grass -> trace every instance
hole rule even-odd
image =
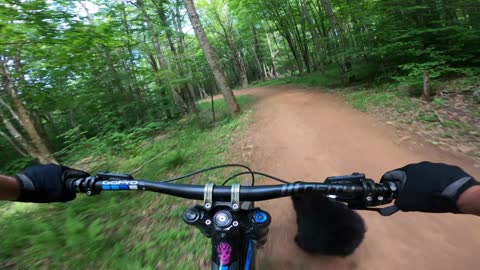
[[[307,74],[303,76],[297,76],[279,78],[266,81],[260,81],[252,83],[252,87],[261,87],[281,85],[292,84],[296,85],[300,85],[308,87],[337,87],[342,85],[342,81],[334,67],[328,67],[324,73],[315,73]]]
[[[467,150],[460,150],[477,157],[480,156],[478,149],[472,146],[478,143],[479,134],[478,125],[479,107],[474,105],[469,99],[469,96],[455,96],[449,97],[440,95],[434,98],[432,102],[425,102],[418,98],[410,97],[392,85],[384,85],[366,89],[356,90],[348,90],[342,92],[347,101],[355,108],[361,111],[370,111],[382,116],[387,120],[398,123],[419,133],[434,144],[440,144],[440,140],[444,147],[448,146],[455,151],[460,151],[457,149],[469,149]],[[449,89],[450,85],[448,81],[443,87]]]
[[[218,100],[214,100],[214,108],[216,121],[221,121],[229,117],[228,108],[225,102],[218,102]],[[201,119],[205,121],[212,121],[212,117],[211,104],[210,100],[205,100],[196,104],[199,110],[201,115]],[[254,101],[254,97],[247,95],[240,95],[236,96],[236,100],[242,109],[248,108],[253,101]]]
[[[181,221],[183,210],[193,202],[167,196],[149,193],[105,192],[98,196],[90,197],[79,195],[77,199],[69,203],[37,204],[7,203],[0,207],[0,244],[0,268],[27,269],[198,269],[202,263],[209,260],[209,242],[201,234]],[[100,170],[131,172],[144,163],[143,169],[135,176],[139,179],[159,179],[226,162],[229,158],[228,148],[247,124],[247,117],[242,116],[231,118],[221,111],[225,106],[222,100],[217,100],[214,105],[218,110],[220,122],[214,127],[199,126],[191,123],[179,123],[179,130],[174,131],[165,138],[146,144],[138,144],[136,151],[128,151],[128,156],[121,152],[103,157],[93,166]],[[194,180],[200,182],[211,181],[218,182],[225,178],[223,173],[216,171]],[[249,96],[239,97],[240,103],[246,107],[253,101]],[[206,108],[201,105],[200,110],[206,114]],[[85,158],[90,153],[84,152]]]
[[[361,111],[366,111],[370,108],[377,107],[394,107],[397,112],[400,113],[415,110],[417,106],[417,102],[414,100],[401,95],[401,94],[396,91],[389,91],[380,89],[372,89],[350,92],[346,92],[345,96],[348,102],[355,108]]]

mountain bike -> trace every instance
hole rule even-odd
[[[323,183],[307,182],[299,182],[291,183],[282,179],[263,173],[253,171],[244,165],[234,164],[226,164],[205,169],[181,176],[160,181],[136,180],[131,175],[115,173],[99,173],[94,176],[78,179],[67,179],[66,184],[68,189],[80,193],[85,193],[90,196],[100,194],[101,191],[148,191],[180,197],[187,199],[203,200],[203,204],[194,206],[185,210],[183,214],[184,222],[199,229],[202,234],[211,239],[211,270],[251,270],[255,268],[255,258],[256,248],[266,244],[269,226],[272,221],[268,212],[255,206],[254,202],[314,192],[346,204],[352,209],[373,210],[383,215],[389,215],[387,208],[380,209],[375,206],[391,203],[398,193],[399,183],[376,183],[370,179],[366,178],[364,174],[356,173],[349,175],[328,177]],[[227,179],[220,185],[209,183],[201,185],[170,183],[175,181],[193,176],[207,171],[226,167],[240,167],[248,170],[233,175]],[[283,183],[278,185],[267,185],[255,186],[255,178],[257,174]],[[251,185],[232,184],[231,186],[224,186],[230,181],[242,175],[251,175]]]

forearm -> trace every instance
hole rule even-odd
[[[471,214],[480,216],[480,186],[473,186],[465,191],[459,198],[457,202],[458,207],[460,211],[467,214]]]
[[[19,185],[15,178],[7,176],[1,175],[0,176],[0,200],[15,200],[18,198],[20,189]]]

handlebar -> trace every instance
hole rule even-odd
[[[80,179],[69,179],[66,184],[67,189],[71,190],[77,193],[85,193],[88,195],[95,195],[103,191],[141,190],[155,192],[190,199],[205,200],[208,195],[212,201],[230,201],[236,192],[240,201],[258,201],[267,200],[300,194],[314,192],[326,196],[335,196],[336,200],[342,201],[348,203],[351,208],[365,209],[371,206],[375,206],[391,202],[397,195],[399,187],[393,183],[376,183],[370,179],[366,179],[364,174],[355,174],[344,176],[328,177],[324,183],[300,182],[278,185],[248,186],[236,186],[237,190],[234,189],[235,185],[229,186],[197,185],[168,183],[143,180],[134,180],[130,175],[108,174],[98,174],[98,175]]]

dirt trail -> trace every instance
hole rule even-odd
[[[244,151],[251,151],[251,165],[255,170],[264,171],[291,180],[322,181],[326,176],[362,172],[377,180],[386,171],[409,163],[423,160],[440,161],[460,165],[475,176],[480,176],[480,166],[470,159],[439,150],[412,134],[401,132],[377,119],[353,109],[340,97],[325,93],[293,87],[278,87],[274,88],[260,88],[243,91],[261,97],[255,108],[255,121],[242,143],[247,146]],[[270,212],[273,219],[269,241],[259,255],[260,269],[348,269],[352,270],[399,269],[478,269],[480,262],[480,218],[466,215],[440,214],[399,213],[386,218],[374,213],[360,212],[366,222],[368,229],[364,242],[352,256],[345,259],[309,256],[297,248],[293,240],[296,228],[294,212],[289,198],[262,203],[258,205]]]

